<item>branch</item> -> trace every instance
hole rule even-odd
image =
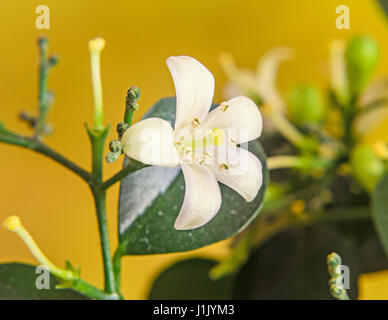
[[[91,174],[71,161],[49,147],[40,141],[32,138],[26,137],[4,130],[0,130],[0,142],[25,148],[32,150],[36,152],[44,155],[62,165],[67,168],[74,173],[84,180],[89,184],[91,180]]]
[[[149,166],[147,165],[132,159],[130,159],[128,164],[118,172],[104,182],[102,184],[100,189],[105,190],[109,188],[113,185],[121,180],[131,173],[132,173],[140,169]]]

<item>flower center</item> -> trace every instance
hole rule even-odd
[[[221,128],[216,128],[206,135],[203,134],[204,131],[200,129],[189,131],[188,134],[178,135],[176,139],[175,145],[183,161],[204,164],[207,160],[211,160],[213,157],[214,146],[215,147],[221,146],[224,142],[224,132]]]

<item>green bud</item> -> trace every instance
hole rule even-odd
[[[287,96],[287,104],[289,113],[291,118],[294,122],[298,124],[311,123],[320,123],[324,120],[325,111],[323,99],[321,93],[318,88],[312,85],[306,84],[296,86],[290,89]]]
[[[46,49],[48,45],[48,39],[45,37],[39,37],[38,40],[38,45],[41,50]]]
[[[137,110],[138,106],[137,102],[140,97],[140,90],[138,87],[134,86],[127,91],[127,96],[126,100],[127,108],[131,108],[133,110]]]
[[[379,57],[379,46],[373,38],[363,35],[365,36],[357,36],[351,39],[348,44],[345,52],[345,56],[348,80],[351,93],[355,95],[362,91],[368,83],[377,65]]]
[[[123,122],[119,122],[117,125],[116,130],[120,138],[121,138],[124,133],[129,127],[129,125],[127,123]]]
[[[118,159],[121,155],[121,152],[108,152],[108,154],[106,156],[106,160],[108,163],[112,163]]]
[[[48,59],[48,63],[49,67],[52,67],[58,64],[59,60],[59,57],[56,55],[51,55]]]
[[[371,192],[373,191],[375,185],[385,172],[385,164],[383,160],[378,157],[372,148],[366,145],[362,145],[360,144],[353,149],[351,153],[350,161],[352,173],[357,182],[368,191]]]
[[[122,149],[121,141],[117,140],[114,140],[110,142],[109,147],[110,151],[114,153],[120,153]]]

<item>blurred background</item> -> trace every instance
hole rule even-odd
[[[230,52],[239,66],[254,68],[260,56],[274,46],[285,45],[296,49],[295,59],[280,66],[279,85],[282,90],[296,82],[312,82],[323,88],[327,85],[328,66],[327,62],[329,41],[334,38],[347,39],[355,34],[366,33],[374,37],[381,47],[381,61],[376,75],[388,75],[388,23],[373,0],[333,0],[319,1],[297,0],[292,1],[280,0],[167,0],[163,1],[93,0],[41,1],[19,0],[2,2],[0,13],[1,46],[0,55],[0,120],[13,130],[27,134],[30,130],[16,118],[20,110],[34,112],[37,107],[37,78],[38,50],[36,44],[37,36],[44,34],[50,38],[50,52],[59,54],[60,62],[49,77],[49,88],[54,90],[57,97],[48,120],[55,126],[55,133],[47,139],[47,143],[84,167],[90,167],[89,143],[84,128],[84,122],[91,123],[93,110],[88,45],[88,40],[98,35],[106,39],[107,45],[102,54],[102,72],[106,121],[115,125],[123,116],[126,90],[133,85],[140,86],[142,93],[136,121],[161,97],[171,96],[175,93],[171,77],[164,61],[170,55],[190,55],[205,64],[216,78],[216,101],[222,100],[222,90],[226,79],[218,63],[219,53]],[[98,286],[102,286],[102,269],[97,226],[91,195],[86,185],[76,176],[42,156],[15,147],[0,145],[0,221],[10,215],[18,215],[46,254],[54,263],[63,266],[66,259],[81,267],[83,278]],[[228,240],[206,248],[187,253],[163,255],[128,257],[123,258],[123,293],[127,299],[144,299],[152,280],[160,270],[174,261],[188,256],[223,257],[228,253]],[[0,262],[14,261],[36,263],[20,238],[4,229],[0,229]],[[361,276],[359,299],[388,299],[388,271]],[[110,233],[113,249],[117,243],[116,237],[118,184],[108,193],[108,212]],[[43,33],[35,27],[35,8],[42,3],[50,8],[50,29]],[[335,23],[337,17],[336,6],[345,4],[350,8],[350,30],[337,30]],[[119,170],[121,163],[106,164],[105,177]],[[372,140],[383,136],[383,126],[377,129],[367,138]],[[116,137],[112,130],[110,138]]]

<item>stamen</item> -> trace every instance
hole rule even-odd
[[[189,148],[192,148],[189,150],[194,150],[204,148],[211,145],[220,146],[224,143],[224,131],[219,128],[215,128],[217,129],[213,129],[209,135],[205,137],[189,141],[183,142],[181,144],[177,143],[176,145],[180,147],[182,146],[185,150]]]
[[[224,112],[225,112],[229,109],[229,105],[225,102],[222,102],[220,105],[220,109]]]
[[[223,163],[219,165],[219,169],[222,171],[225,170],[229,170],[230,167],[225,163]]]
[[[200,122],[198,118],[195,118],[192,122],[193,127],[196,128],[200,127]]]

